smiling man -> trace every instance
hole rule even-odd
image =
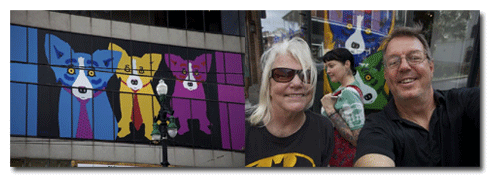
[[[424,166],[480,166],[480,88],[464,88],[442,91],[433,89],[431,82],[434,71],[434,64],[428,44],[421,32],[421,28],[402,27],[394,30],[385,40],[385,47],[383,51],[384,75],[388,86],[393,97],[382,111],[367,117],[364,127],[360,132],[354,166],[359,167],[378,167],[411,166],[415,167]]]

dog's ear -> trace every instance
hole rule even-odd
[[[187,76],[188,75],[182,72],[188,72],[187,64],[188,66],[188,61],[181,58],[180,56],[171,54],[166,54],[164,55],[165,59],[165,63],[166,63],[169,70],[178,80],[184,80]]]
[[[151,68],[151,72],[149,72],[142,75],[151,76],[153,76],[155,71],[159,69],[158,68],[162,59],[162,58],[161,54],[153,53],[147,53],[142,56],[140,60],[143,60],[140,62],[148,62],[151,64],[149,65],[143,64],[146,70],[150,70]],[[133,58],[134,60],[134,57]],[[149,73],[151,74],[148,74]]]
[[[64,58],[68,59],[71,57],[71,53],[69,52],[73,52],[69,44],[62,40],[56,36],[51,34],[46,34],[45,39],[45,52],[46,56],[48,59],[48,61],[51,61],[51,64],[58,64],[65,65],[65,61],[60,59]]]
[[[200,66],[204,67],[206,71],[205,71],[206,73],[209,72],[211,66],[212,60],[212,54],[203,54],[199,56],[193,61],[196,63]]]
[[[155,71],[157,71],[159,69],[159,65],[160,65],[162,59],[162,55],[160,54],[152,53],[150,57],[151,57],[151,66],[152,72]],[[153,75],[155,73],[152,73],[152,77]]]
[[[165,61],[169,69],[173,71],[172,69],[176,69],[180,66],[177,65],[180,63],[186,63],[180,56],[171,54],[165,54]]]
[[[164,59],[166,64],[169,69],[171,69],[170,60],[170,54],[164,54]]]
[[[119,53],[120,57],[118,58],[124,58],[122,57],[126,58],[129,57],[126,51],[116,44],[112,43],[109,43],[108,51],[109,50],[116,51],[118,51],[113,53],[115,53],[119,52],[120,54]],[[113,54],[114,56],[117,54]]]
[[[116,68],[119,61],[121,57],[122,53],[118,51],[104,50],[98,50],[93,53],[93,59],[100,64],[99,65],[99,66],[107,68]]]
[[[113,54],[112,54],[114,59],[117,59],[117,61],[113,61],[114,63],[118,63],[117,67],[120,69],[124,69],[125,67],[125,62],[132,62],[128,59],[130,59],[126,51],[116,44],[112,43],[109,43],[108,50],[111,50]],[[119,57],[115,57],[118,55],[115,53],[119,53]],[[125,61],[123,62],[121,62],[119,62],[123,60]]]
[[[126,51],[116,44],[112,43],[109,43],[108,50],[120,51],[121,52],[125,55],[127,55]]]
[[[205,72],[209,72],[210,70],[213,58],[211,57],[213,57],[212,54],[206,54],[206,63],[207,71]]]

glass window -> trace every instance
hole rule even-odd
[[[406,16],[407,12],[408,11],[401,10],[399,10],[395,12],[395,26],[406,26],[407,22]]]
[[[128,22],[129,24],[130,20],[130,15],[129,11],[112,11],[112,19],[117,21]]]
[[[294,36],[305,36],[301,30],[300,25],[301,18],[300,11],[276,10],[268,10],[264,13],[266,13],[266,18],[261,18],[262,30],[262,35],[265,40],[264,47],[264,51],[271,47],[275,43],[277,43],[283,40],[288,39]]]
[[[131,22],[134,23],[146,25],[149,25],[149,12],[147,11],[131,11]]]
[[[233,35],[237,35],[237,37],[240,33],[239,28],[239,18],[238,11],[221,11],[222,26],[223,34]]]
[[[90,17],[90,11],[70,11],[70,14],[82,16]]]
[[[205,28],[206,32],[217,33],[222,33],[221,24],[221,11],[204,11],[205,21]]]
[[[111,11],[92,11],[91,17],[93,18],[97,18],[109,20],[111,19]]]
[[[169,24],[168,24],[170,28],[174,28],[185,29],[186,27],[186,22],[185,24],[186,16],[185,18],[186,14],[185,11],[168,11],[168,14]]]
[[[167,27],[168,23],[167,15],[167,11],[150,11],[150,25],[153,25],[163,27]]]
[[[467,83],[469,73],[474,71],[470,71],[471,60],[473,59],[473,54],[475,50],[475,43],[479,34],[471,34],[478,23],[479,17],[479,11],[435,11],[433,16],[432,31],[430,31],[431,37],[430,45],[435,67],[434,71],[433,84],[435,89],[445,89],[461,87],[465,87]]]
[[[204,31],[204,12],[202,11],[186,11],[187,19],[187,29],[192,30],[200,31]]]
[[[246,33],[245,18],[246,14],[245,11],[239,11],[239,15],[240,31],[240,36],[244,37]]]

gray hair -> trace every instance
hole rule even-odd
[[[421,25],[416,25],[413,27],[398,27],[394,29],[391,33],[384,38],[382,43],[384,47],[382,50],[383,56],[383,58],[385,54],[387,49],[388,43],[393,39],[399,37],[414,37],[418,39],[422,44],[424,48],[424,52],[425,52],[428,59],[430,61],[432,60],[432,56],[429,45],[423,34]]]
[[[312,56],[310,49],[307,43],[302,39],[298,37],[295,37],[290,40],[287,40],[276,44],[266,51],[261,57],[261,68],[263,72],[262,74],[261,81],[259,96],[259,103],[249,110],[247,110],[247,114],[252,114],[248,119],[251,125],[255,126],[260,124],[265,125],[270,121],[271,117],[271,105],[270,90],[271,82],[270,84],[271,72],[273,64],[278,57],[285,54],[290,55],[299,62],[302,67],[304,77],[306,77],[306,72],[309,70],[311,78],[311,84],[309,89],[314,91],[312,93],[313,96],[310,102],[304,109],[305,110],[309,108],[313,105],[316,88],[317,80],[317,70],[314,62]],[[307,79],[302,79],[305,81]]]

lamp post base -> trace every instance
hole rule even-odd
[[[167,162],[161,162],[162,167],[168,167],[170,164]]]

